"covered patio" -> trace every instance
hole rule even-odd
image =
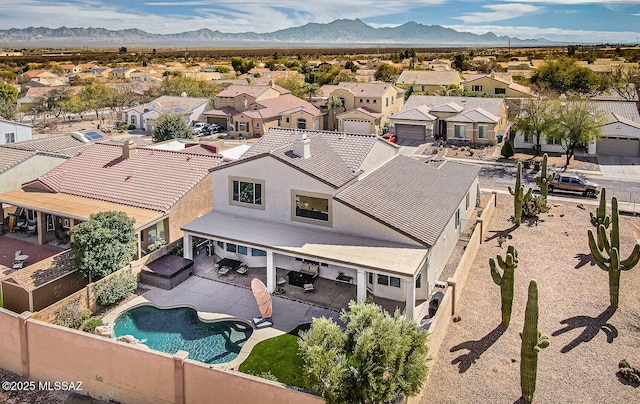
[[[408,316],[412,318],[417,314],[416,306],[424,302],[416,302],[416,280],[427,266],[429,249],[423,247],[382,240],[353,236],[319,229],[238,216],[213,211],[182,227],[184,234],[184,258],[193,259],[194,239],[207,241],[210,249],[208,253],[223,258],[231,258],[244,262],[249,269],[247,274],[241,275],[231,271],[221,277],[213,270],[214,261],[210,260],[211,270],[199,273],[212,278],[249,284],[251,278],[256,277],[262,279],[271,293],[278,292],[280,286],[284,286],[284,293],[304,301],[315,302],[324,307],[334,307],[338,310],[347,306],[350,300],[361,302],[370,297],[383,303],[384,307],[393,312],[397,306],[403,308]],[[290,284],[284,276],[291,271],[299,271],[303,263],[317,263],[318,273],[313,282],[313,293],[305,293],[304,289]],[[379,286],[382,280],[394,280],[385,288]]]

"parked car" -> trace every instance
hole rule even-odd
[[[555,178],[549,186],[548,188],[549,192],[553,192],[555,190],[578,192],[587,197],[595,197],[600,193],[599,185],[591,182],[580,176],[568,174],[557,174]]]
[[[397,137],[395,134],[391,133],[387,133],[383,135],[383,138],[388,141],[392,143],[397,143],[398,138]]]
[[[208,136],[217,133],[221,132],[222,128],[219,125],[215,124],[209,124],[203,128],[198,135],[203,136]]]
[[[209,124],[202,122],[196,122],[193,127],[192,129],[194,134],[199,134],[202,130],[204,128]]]

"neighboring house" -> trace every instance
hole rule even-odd
[[[58,65],[64,72],[65,74],[78,73],[82,72],[83,70],[81,66],[80,65],[66,64],[60,64],[62,65]]]
[[[451,61],[447,60],[436,59],[429,61],[425,61],[424,64],[427,69],[438,71],[447,71],[451,70]]]
[[[494,75],[468,75],[466,80],[463,83],[464,91],[468,93],[474,93],[481,96],[482,95],[495,96],[507,98],[529,98],[535,95],[534,94],[533,90],[526,86],[516,83],[510,78],[505,78]]]
[[[0,194],[0,202],[26,210],[27,218],[37,224],[37,240],[40,245],[55,239],[58,232],[71,228],[77,223],[88,220],[91,214],[112,210],[124,212],[136,221],[134,226],[138,236],[138,256],[151,243],[163,239],[170,243],[183,237],[180,227],[211,209],[212,200],[212,182],[209,170],[224,162],[222,158],[214,155],[194,154],[138,147],[129,140],[125,144],[99,143],[94,144],[45,174],[21,187]]]
[[[109,78],[112,79],[130,79],[132,72],[133,74],[136,70],[136,69],[128,67],[120,67],[122,68],[118,68],[112,69],[109,73]]]
[[[2,145],[29,140],[33,138],[31,125],[15,121],[7,120],[1,117],[0,118],[0,145]]]
[[[38,104],[51,92],[55,90],[64,90],[69,92],[69,94],[73,95],[77,94],[82,90],[83,86],[55,86],[51,87],[40,86],[36,87],[29,87],[26,93],[21,98],[17,99],[17,108],[25,107],[24,108],[33,106]]]
[[[317,265],[319,278],[338,279],[357,285],[357,300],[362,301],[369,295],[393,300],[405,306],[409,318],[419,318],[425,314],[426,305],[464,227],[476,206],[479,195],[477,167],[451,162],[433,166],[399,154],[399,148],[375,135],[278,129],[272,129],[238,160],[213,168],[213,210],[183,226],[185,258],[191,258],[193,237],[213,240],[215,252],[219,257],[235,257],[251,267],[265,267],[269,292],[276,288],[276,268],[298,271],[303,262]]]
[[[635,102],[607,101],[591,101],[604,117],[600,138],[585,146],[582,152],[592,155],[603,155],[640,157],[640,116]],[[536,141],[535,136],[526,136],[520,132],[514,134],[514,148],[533,148]],[[543,133],[540,142],[542,151],[564,153],[565,151],[562,145],[547,139]]]
[[[507,125],[507,108],[502,98],[467,97],[433,96],[420,96],[412,95],[408,99],[402,112],[392,117],[393,131],[400,139],[408,139],[429,142],[435,138],[452,139],[459,142],[485,145],[497,143],[497,135],[505,132]]]
[[[97,77],[107,78],[109,77],[112,70],[111,68],[99,66],[95,66],[95,67],[90,68],[89,72]]]
[[[130,80],[134,82],[144,82],[142,83],[151,82],[162,82],[163,78],[162,73],[135,71],[130,74]]]
[[[422,92],[424,94],[436,93],[451,88],[460,88],[462,83],[462,79],[460,75],[457,71],[450,71],[444,70],[440,71],[422,70],[403,70],[395,84],[406,89],[414,85],[414,90]]]
[[[349,133],[378,134],[382,133],[382,128],[389,126],[389,117],[401,110],[404,104],[404,90],[390,83],[382,82],[361,83],[355,82],[343,82],[336,85],[325,86],[329,88],[321,92],[326,95],[329,102],[333,98],[339,99],[343,107],[328,108],[327,129],[340,131]]]
[[[189,125],[202,119],[203,112],[208,108],[210,99],[206,98],[168,96],[162,96],[151,102],[126,109],[122,113],[122,120],[127,123],[136,127],[152,133],[154,131],[157,120],[164,115],[173,114],[181,115]]]

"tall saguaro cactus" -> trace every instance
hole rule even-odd
[[[508,246],[507,253],[504,260],[500,255],[497,255],[497,261],[498,265],[502,270],[502,274],[501,276],[496,266],[496,261],[492,258],[489,259],[491,274],[493,281],[500,286],[501,292],[502,325],[508,327],[510,322],[514,292],[514,285],[515,269],[518,265],[517,252],[514,246]]]
[[[606,232],[606,228],[604,224],[599,225],[597,231],[597,243],[592,231],[588,230],[589,246],[592,254],[597,265],[609,274],[609,282],[610,306],[615,309],[618,307],[620,277],[621,271],[626,271],[631,269],[637,264],[640,259],[640,245],[636,243],[630,256],[625,259],[620,259],[620,240],[619,217],[618,202],[617,197],[613,196],[612,201],[611,227],[610,234],[610,242],[607,237]]]
[[[514,196],[514,224],[518,227],[521,223],[523,202],[531,197],[532,191],[531,187],[525,194],[525,187],[522,183],[522,163],[518,161],[517,170],[516,183],[514,188],[508,187],[510,194]]]
[[[605,229],[608,228],[611,222],[611,216],[607,215],[606,189],[602,187],[600,202],[595,214],[590,211],[591,223],[597,229],[600,225],[604,225]]]
[[[541,170],[538,176],[535,177],[535,183],[539,186],[542,196],[546,199],[548,194],[548,190],[549,184],[553,181],[555,177],[555,173],[548,174],[548,156],[546,152],[543,156],[543,161]]]
[[[538,328],[539,307],[538,300],[538,286],[536,280],[531,280],[528,289],[528,298],[526,306],[523,332],[520,333],[521,339],[521,363],[520,370],[522,398],[530,403],[533,399],[536,385],[538,352],[542,349],[548,347],[550,343],[550,336],[542,335]]]

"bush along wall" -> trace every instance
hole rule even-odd
[[[94,287],[97,299],[97,303],[101,306],[108,306],[118,302],[130,296],[137,288],[137,275],[127,270],[125,273],[119,276],[117,275],[112,276],[101,281]]]

